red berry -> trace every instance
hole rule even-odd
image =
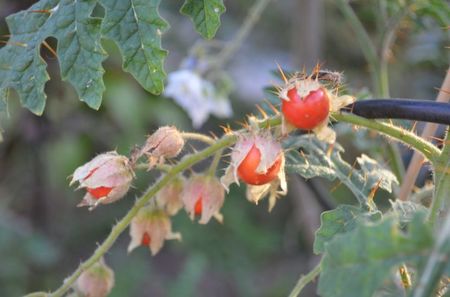
[[[95,199],[99,199],[106,196],[111,192],[113,188],[111,187],[99,187],[97,188],[87,188],[87,190]]]
[[[201,216],[202,212],[202,197],[200,196],[196,202],[194,208],[194,214],[197,216]]]
[[[149,234],[146,232],[145,232],[142,237],[141,244],[141,245],[145,246],[149,246],[151,242],[151,238]]]
[[[254,144],[244,159],[240,164],[238,168],[238,175],[242,180],[248,184],[255,185],[260,185],[265,184],[270,182],[277,177],[279,171],[281,166],[281,158],[279,157],[274,163],[267,171],[266,173],[262,174],[257,173],[256,170],[261,160],[261,153],[259,149],[258,149]]]
[[[287,92],[287,96],[290,100],[282,100],[282,111],[284,116],[287,121],[299,129],[310,130],[316,127],[325,120],[327,119],[329,113],[330,103],[326,91],[322,88],[310,92],[307,96],[303,97],[299,96],[296,88],[294,87]]]

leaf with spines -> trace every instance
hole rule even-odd
[[[225,11],[225,7],[222,0],[186,0],[180,10],[182,14],[189,16],[192,20],[194,24],[196,31],[200,33],[205,39],[212,39],[215,35],[220,25],[220,17]]]
[[[122,53],[123,59],[123,68],[134,76],[143,87],[148,91],[154,94],[160,94],[163,90],[166,75],[163,68],[163,62],[168,53],[161,48],[161,36],[168,28],[167,22],[158,14],[158,8],[161,0],[100,0],[100,2],[105,8],[105,17],[102,27],[102,33],[116,43]]]
[[[319,176],[326,178],[331,181],[337,179],[348,187],[353,193],[361,205],[373,205],[370,195],[373,189],[379,187],[391,193],[393,184],[399,184],[394,174],[380,165],[374,160],[365,155],[357,158],[357,163],[361,169],[357,169],[342,159],[341,155],[343,148],[336,142],[331,149],[327,144],[317,140],[317,138],[311,135],[302,135],[295,137],[291,137],[288,141],[284,143],[284,148],[291,151],[287,154],[286,163],[286,171],[299,174],[305,178],[310,178]],[[296,150],[300,149],[302,153]]]
[[[44,92],[44,87],[49,78],[46,69],[46,64],[40,55],[40,48],[45,39],[52,36],[58,39],[58,46],[57,53],[60,66],[62,79],[71,83],[76,90],[81,100],[86,102],[90,107],[98,109],[101,103],[101,99],[104,88],[102,77],[104,72],[102,62],[106,57],[100,42],[101,19],[89,16],[96,4],[95,0],[80,1],[70,0],[41,0],[27,10],[6,17],[11,36],[7,43],[0,51],[0,76],[2,80],[0,84],[0,100],[4,99],[6,94],[3,90],[7,88],[14,88],[20,96],[22,105],[26,107],[36,114],[42,114],[45,107],[46,96]]]
[[[325,245],[333,239],[337,234],[341,234],[352,231],[360,221],[367,222],[374,222],[381,219],[381,214],[379,211],[371,212],[367,212],[359,207],[348,205],[340,205],[335,209],[321,213],[321,225],[315,235],[313,250],[315,254],[324,253]]]
[[[392,217],[381,221],[375,224],[360,222],[353,231],[338,236],[326,245],[324,256],[321,266],[322,270],[319,281],[318,290],[321,297],[372,297],[381,286],[384,280],[392,278],[394,269],[404,263],[416,265],[424,260],[424,257],[430,249],[433,243],[432,233],[428,225],[423,222],[424,215],[416,215],[408,227],[408,234],[403,233],[399,228],[398,221]]]

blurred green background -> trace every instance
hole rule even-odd
[[[46,112],[40,118],[21,108],[14,93],[9,103],[9,115],[0,114],[0,126],[4,131],[4,140],[0,146],[0,296],[19,296],[28,292],[55,289],[96,247],[107,235],[112,225],[125,214],[135,200],[157,177],[151,174],[140,174],[127,198],[112,205],[102,206],[92,212],[75,207],[84,194],[69,188],[67,178],[77,167],[101,152],[117,149],[119,153],[128,154],[134,145],[143,143],[145,136],[161,125],[175,125],[182,130],[193,130],[187,114],[170,99],[151,95],[145,92],[132,77],[121,70],[121,58],[114,44],[104,40],[103,45],[110,55],[104,64],[106,90],[102,107],[98,112],[90,109],[77,99],[73,88],[60,80],[57,59],[46,49],[41,50],[52,79],[46,86],[48,96]],[[173,230],[182,232],[183,242],[167,242],[162,251],[154,257],[143,247],[127,256],[128,234],[123,234],[106,257],[106,262],[115,270],[116,284],[110,296],[264,296],[287,296],[301,273],[307,272],[318,260],[312,253],[313,232],[318,228],[320,212],[340,202],[354,203],[350,193],[341,186],[332,192],[326,191],[337,185],[318,180],[305,181],[295,176],[289,176],[290,194],[281,200],[269,215],[265,200],[257,208],[245,200],[243,187],[234,187],[227,197],[223,211],[225,223],[221,225],[213,221],[205,226],[190,221],[183,211],[173,219]],[[318,62],[324,63],[325,68],[344,72],[348,88],[360,94],[371,94],[370,73],[353,32],[333,1],[315,0],[271,1],[256,27],[226,68],[235,85],[231,97],[235,118],[222,120],[212,117],[198,132],[221,134],[220,124],[233,123],[255,109],[254,104],[264,99],[263,88],[278,81],[271,72],[278,64],[289,70],[310,68]],[[402,23],[389,58],[391,97],[434,99],[448,65],[448,31],[430,17],[410,17]],[[168,72],[176,70],[190,48],[200,37],[194,30],[190,20],[178,13],[181,1],[162,1],[161,13],[172,26],[163,37],[163,47],[171,51],[165,64]],[[351,163],[362,150],[387,165],[390,161],[382,155],[382,139],[363,131],[355,131],[344,125],[339,127],[341,143],[347,148],[346,159]],[[253,1],[224,1],[228,11],[222,16],[222,25],[216,38],[229,41],[243,21]],[[378,3],[387,1],[362,0],[351,3],[373,40],[379,38],[379,24],[383,21],[378,12]],[[7,15],[29,7],[34,1],[0,0],[0,35],[9,34],[4,20]],[[312,285],[303,296],[316,296]],[[200,172],[205,163],[194,168]],[[55,47],[55,39],[48,42]]]

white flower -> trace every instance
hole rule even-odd
[[[168,76],[168,84],[164,92],[165,96],[173,98],[188,114],[192,121],[194,128],[199,128],[205,123],[211,113],[212,114],[221,118],[229,117],[233,114],[229,100],[225,96],[218,94],[214,86],[211,82],[204,79],[199,75],[193,71],[186,69],[182,69],[171,73]]]

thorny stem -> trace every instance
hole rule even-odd
[[[228,43],[218,55],[215,61],[212,63],[211,68],[220,69],[239,48],[243,42],[247,37],[259,19],[262,13],[268,4],[272,0],[255,0],[255,2],[251,8],[243,24],[232,40]]]
[[[434,226],[439,217],[446,213],[445,212],[449,213],[450,199],[450,135],[448,128],[447,126],[447,133],[446,137],[444,141],[444,146],[441,154],[438,159],[433,162],[435,191],[428,219],[430,224]]]
[[[431,143],[425,140],[413,133],[393,125],[373,120],[371,120],[348,113],[343,113],[335,112],[337,113],[332,113],[332,117],[338,121],[348,122],[349,123],[375,130],[383,134],[390,136],[395,139],[405,144],[410,146],[418,151],[431,161],[435,160],[441,153],[441,151]]]
[[[297,297],[301,292],[305,286],[311,282],[320,274],[321,270],[321,260],[310,272],[305,275],[302,275],[289,295],[289,297]]]
[[[54,297],[61,297],[70,289],[81,273],[97,262],[111,247],[119,236],[128,226],[133,218],[144,205],[161,189],[180,173],[189,168],[198,162],[234,144],[238,138],[237,134],[227,134],[213,143],[209,146],[201,151],[185,157],[177,164],[172,167],[161,179],[154,184],[136,201],[134,205],[122,219],[114,226],[107,237],[97,248],[92,255],[77,268],[64,282],[62,286],[52,293],[44,295],[40,293],[32,293],[31,296]],[[424,154],[427,158],[432,159],[439,155],[440,151],[431,144],[412,133],[397,127],[359,117],[354,115],[348,114],[333,113],[333,117],[338,120],[366,127],[388,135],[402,142],[411,146]],[[269,128],[281,125],[281,116],[275,116],[259,123],[259,128]],[[199,139],[198,134],[184,133],[182,134],[189,139]],[[317,268],[305,277],[312,278],[312,276],[320,272],[320,268]],[[206,139],[210,139],[205,135]]]

